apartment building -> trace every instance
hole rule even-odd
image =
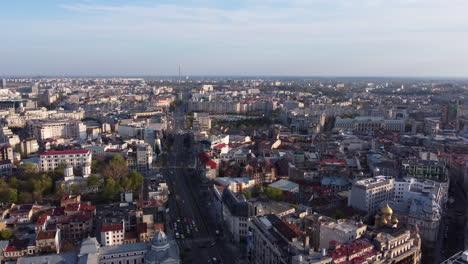
[[[380,207],[383,202],[391,200],[393,196],[395,182],[392,177],[384,176],[377,176],[377,177],[361,180],[353,183],[352,187],[349,193],[348,202],[348,206],[361,210],[373,215]]]
[[[125,234],[124,224],[107,224],[102,226],[100,232],[101,244],[104,246],[109,246],[120,245],[124,244],[124,232]]]
[[[61,164],[68,164],[72,165],[76,169],[80,169],[86,165],[90,165],[92,160],[92,155],[90,150],[68,150],[66,151],[49,151],[45,152],[40,155],[39,164],[39,169],[42,171],[50,171],[55,169]]]
[[[31,120],[27,122],[28,127],[31,135],[40,140],[57,137],[70,138],[74,139],[79,138],[86,139],[86,125],[80,121],[76,120],[68,120],[51,120],[47,121],[39,120]]]

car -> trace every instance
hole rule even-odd
[[[181,238],[180,237],[179,233],[175,233],[176,240],[177,239]]]
[[[184,239],[185,237],[183,233],[182,235],[181,233],[180,238]]]

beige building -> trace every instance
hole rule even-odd
[[[319,248],[321,249],[330,247],[330,243],[333,241],[339,244],[349,243],[353,241],[362,237],[365,233],[367,229],[367,226],[361,223],[357,223],[353,221],[349,220],[337,220],[339,221],[322,222],[320,228],[320,241]]]
[[[120,245],[124,244],[124,234],[125,236],[124,224],[108,224],[102,226],[100,232],[100,241],[103,246],[111,246]]]
[[[36,139],[27,139],[29,140],[25,140],[21,141],[20,146],[20,151],[28,155],[32,153],[35,153],[39,151],[39,147],[38,143]]]
[[[48,121],[36,120],[31,120],[27,122],[30,133],[32,135],[37,139],[40,140],[57,137],[70,138],[74,139],[79,138],[86,139],[86,125],[80,121],[67,119],[67,120]]]

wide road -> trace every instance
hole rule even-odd
[[[161,170],[165,176],[171,194],[169,198],[169,228],[173,228],[173,223],[187,218],[195,221],[199,231],[194,233],[193,238],[184,238],[177,239],[180,249],[184,256],[184,263],[209,263],[209,260],[215,258],[223,263],[238,263],[239,254],[236,247],[218,237],[216,231],[219,227],[211,215],[215,215],[209,210],[214,210],[201,190],[206,187],[201,182],[197,176],[195,170],[189,167],[195,163],[195,153],[191,144],[184,143],[184,138],[190,137],[190,134],[186,133],[184,129],[185,125],[184,113],[182,108],[177,108],[171,119],[171,126],[167,136],[173,138],[170,142],[172,143],[168,152],[168,162],[165,167]]]

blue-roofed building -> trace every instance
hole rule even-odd
[[[267,186],[274,188],[279,189],[283,191],[292,192],[299,192],[299,185],[293,182],[286,180],[282,179],[278,181],[270,184]]]

